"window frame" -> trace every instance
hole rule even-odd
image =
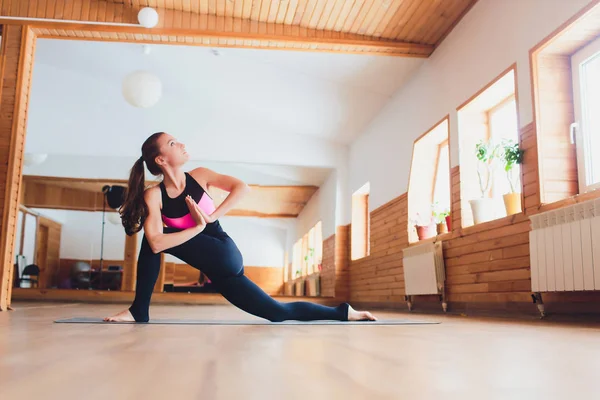
[[[520,144],[520,133],[518,123],[519,119],[517,97],[515,92],[499,102],[495,105],[486,111],[487,125],[487,130],[486,141],[495,138],[492,129],[491,118],[493,114],[506,105],[511,102],[515,102],[515,108],[517,124],[517,133],[516,141]],[[502,197],[502,193],[496,195],[496,182],[492,181],[490,189],[490,194],[491,198],[495,199],[498,197]],[[517,193],[522,193],[522,179],[519,178],[518,180],[520,184],[517,189]],[[521,165],[517,164],[513,168],[518,169],[518,176],[521,177]],[[504,172],[501,168],[498,172]]]
[[[449,161],[448,163],[449,183],[451,178],[450,175],[451,175],[450,158],[450,148],[449,137],[437,146],[436,165],[434,169],[434,179],[433,181],[431,197],[434,203],[436,202],[435,195],[436,187],[438,183],[438,179],[440,167],[441,156],[443,147],[448,147],[448,157]],[[449,195],[450,203],[448,207],[451,209],[452,203],[451,188],[451,184],[450,182]]]
[[[370,213],[369,209],[370,187],[370,182],[367,182],[363,185],[352,194],[351,201],[351,221],[350,244],[350,257],[351,261],[359,260],[370,256]],[[358,223],[355,218],[358,211],[361,211],[361,219],[360,223],[364,223],[363,229],[359,232],[356,231]],[[360,206],[356,204],[360,202]]]
[[[585,93],[582,89],[581,74],[583,64],[595,57],[600,57],[600,38],[598,38],[577,51],[571,56],[571,60],[573,92],[574,121],[570,128],[576,133],[571,136],[571,143],[575,142],[578,174],[579,194],[590,192],[600,188],[600,179],[595,183],[588,184],[589,173],[587,167],[592,168],[591,157],[587,156],[593,154],[589,137],[586,133],[586,125],[582,99]]]
[[[448,151],[448,200],[449,198],[448,210],[452,215],[452,205],[453,201],[452,188],[452,147],[450,139],[450,130],[451,123],[449,113],[444,116],[417,138],[413,142],[410,165],[408,184],[407,201],[408,215],[407,228],[409,245],[415,244],[421,241],[414,225],[414,219],[421,210],[414,205],[423,199],[417,200],[421,196],[431,196],[427,200],[430,204],[430,209],[427,214],[433,223],[433,207],[436,201],[435,192],[439,170],[441,166],[440,161],[440,157],[442,148],[447,145]],[[444,139],[437,144],[433,143],[427,148],[436,153],[434,158],[435,165],[431,174],[426,178],[431,186],[423,189],[418,186],[413,183],[418,181],[417,177],[413,175],[418,168],[416,161],[418,156],[417,147],[422,140],[428,140],[428,135],[434,134],[439,129],[444,135]],[[449,234],[454,228],[453,224],[448,230]],[[434,236],[444,235],[444,233]]]
[[[460,174],[460,207],[461,213],[460,226],[464,229],[489,223],[510,217],[505,214],[506,210],[499,212],[501,203],[503,203],[502,195],[496,196],[491,187],[488,191],[488,198],[498,203],[497,207],[493,205],[494,218],[476,223],[471,202],[472,200],[481,198],[478,181],[473,178],[470,167],[476,168],[478,164],[476,156],[469,149],[477,143],[473,138],[472,130],[468,128],[469,122],[464,123],[463,118],[467,121],[473,119],[477,125],[485,126],[485,135],[475,135],[482,140],[490,140],[490,133],[489,112],[503,106],[514,97],[516,113],[517,131],[517,136],[516,140],[520,148],[523,149],[519,93],[519,84],[517,63],[515,62],[500,73],[456,108],[456,113],[458,121],[458,132],[457,137]],[[493,101],[481,96],[486,96],[489,90],[498,90],[504,79],[507,79],[506,84],[510,81],[513,90],[505,90],[506,95],[502,98],[498,92],[492,98],[502,100]],[[523,170],[521,166],[519,181],[519,186],[516,192],[520,194],[520,213],[525,213],[525,198],[524,181],[522,176]],[[508,80],[507,76],[512,74],[512,79]],[[484,105],[476,105],[480,100]]]

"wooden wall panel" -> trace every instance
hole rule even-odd
[[[279,295],[283,294],[283,268],[279,267],[268,267],[248,266],[244,267],[246,276],[270,295]]]
[[[570,142],[570,125],[574,120],[572,78],[570,57],[557,55],[540,55],[535,62],[537,92],[539,96],[537,103],[538,108],[536,121],[537,125],[537,131],[541,134],[537,137],[541,203],[551,203],[571,197],[578,193],[578,176],[576,146]]]
[[[282,294],[283,286],[283,268],[277,267],[244,266],[245,275],[270,295],[277,295]],[[176,284],[182,284],[198,282],[200,275],[200,271],[186,264],[169,262],[165,264],[165,283]]]
[[[451,172],[453,203],[452,233],[438,237],[443,243],[447,280],[447,294],[451,311],[492,310],[502,312],[515,311],[537,314],[537,310],[531,299],[531,281],[529,243],[530,220],[527,215],[600,196],[600,191],[570,198],[554,204],[540,205],[538,190],[539,185],[537,168],[535,124],[529,124],[521,129],[521,142],[525,152],[522,174],[526,206],[524,212],[493,221],[464,228],[460,226],[461,217],[460,196],[460,167],[454,167]],[[408,246],[407,205],[405,193],[371,213],[371,256],[350,262],[350,300],[357,304],[404,309],[404,279],[402,265],[402,250]],[[600,291],[588,293],[570,292],[544,294],[544,302],[548,305],[547,310],[559,310],[565,312],[597,312],[600,308]],[[421,307],[431,300],[439,301],[426,296],[418,296],[415,301],[415,308]],[[436,310],[441,308],[436,303]]]
[[[351,302],[372,303],[390,303],[394,304],[404,301],[404,279],[402,265],[402,250],[408,246],[408,199],[406,193],[383,206],[371,212],[371,254],[365,258],[351,261],[350,268],[350,298]]]
[[[333,297],[338,301],[347,301],[350,296],[350,245],[351,239],[350,224],[343,226],[338,226],[335,234],[324,240],[323,247],[322,270],[320,274],[321,284],[321,296],[326,297]]]
[[[0,100],[0,219],[1,226],[0,243],[0,310],[5,311],[10,307],[14,261],[14,247],[19,200],[21,187],[19,183],[22,176],[22,165],[31,79],[34,58],[35,36],[30,28],[18,26],[5,25],[3,28],[2,45],[0,52],[0,85],[1,89]]]
[[[163,292],[165,280],[166,271],[165,260],[165,253],[160,253],[160,269],[158,277],[155,283],[153,292],[155,293],[159,293]]]
[[[350,297],[349,289],[350,275],[349,277],[350,254],[350,225],[346,225],[344,226],[338,226],[336,230],[335,239],[335,298],[340,301],[346,301]]]
[[[101,191],[97,192],[88,191],[83,189],[63,187],[31,181],[25,177],[23,181],[23,187],[22,204],[31,208],[41,208],[71,210],[88,211],[103,211],[104,195]],[[114,212],[108,205],[105,209],[109,212]]]
[[[48,231],[46,247],[46,260],[35,260],[35,262],[41,269],[39,287],[42,288],[47,288],[57,285],[56,277],[59,271],[60,261],[60,245],[62,226],[61,224],[49,219],[40,216],[38,219],[38,233],[41,226],[46,227]]]
[[[104,196],[101,188],[106,185],[127,185],[126,180],[74,178],[24,175],[23,180],[23,187],[21,199],[22,204],[31,208],[41,208],[89,211],[103,211]],[[319,187],[310,185],[274,186],[250,185],[252,190],[236,207],[228,212],[227,216],[238,216],[272,218],[294,218],[299,215]],[[227,191],[212,187],[207,190],[218,208],[227,195]],[[157,181],[147,181],[148,186],[155,185]],[[107,206],[107,212],[114,212],[114,210]]]
[[[449,227],[449,230],[460,229],[462,226],[462,215],[465,213],[471,213],[470,209],[462,210],[465,205],[461,200],[460,191],[460,171],[458,166],[454,166],[456,167],[451,168],[450,174],[451,174],[450,180],[451,190],[451,199],[452,203],[451,208],[451,227]]]
[[[335,234],[324,240],[323,245],[322,272],[321,270],[321,296],[331,297],[335,297],[335,252],[336,236]]]
[[[534,123],[530,123],[521,129],[520,138],[520,145],[523,151],[523,164],[521,170],[521,177],[523,192],[523,208],[526,214],[530,214],[536,211],[539,207],[541,202],[540,195],[539,165],[538,160],[538,144],[536,138]]]
[[[135,290],[137,275],[137,261],[139,252],[138,245],[138,239],[137,235],[141,233],[137,233],[130,236],[126,234],[125,240],[125,244],[123,268],[123,274],[121,290],[129,291],[133,291]]]
[[[270,295],[278,295],[282,294],[283,279],[282,268],[272,267],[244,266],[246,276],[264,290]],[[163,291],[158,288],[166,284],[181,284],[194,282],[198,281],[200,274],[198,270],[186,264],[170,262],[164,262],[164,278],[158,280],[155,289],[155,294]],[[90,260],[61,259],[59,268],[55,278],[58,283],[69,277],[70,269],[76,261],[83,261],[90,264]],[[103,270],[107,270],[109,265],[116,265],[124,267],[126,260],[103,260]],[[95,259],[91,261],[92,268],[99,268],[100,260]],[[135,289],[124,289],[121,291],[135,291]],[[123,281],[126,275],[124,271]]]

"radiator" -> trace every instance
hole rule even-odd
[[[531,282],[532,291],[538,293],[545,292],[578,291],[600,290],[600,199],[595,199],[554,210],[530,216],[531,223],[530,240]]]
[[[442,295],[442,306],[445,312],[447,308],[445,296],[445,267],[442,246],[442,242],[430,242],[408,247],[403,250],[403,264],[405,283],[405,291],[409,308],[412,309],[412,295]]]

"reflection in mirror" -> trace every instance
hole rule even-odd
[[[187,172],[199,166],[239,178],[253,189],[220,220],[224,229],[234,240],[243,255],[245,275],[271,295],[321,296],[320,274],[323,262],[323,241],[335,234],[336,208],[340,195],[336,175],[337,150],[345,147],[319,138],[307,145],[299,139],[291,152],[273,140],[284,129],[273,124],[281,122],[256,113],[247,100],[235,104],[216,87],[201,89],[216,82],[192,80],[197,73],[185,68],[176,71],[172,59],[188,60],[180,65],[202,65],[206,68],[216,67],[214,56],[205,48],[188,49],[184,46],[154,46],[151,56],[141,59],[135,44],[82,42],[65,40],[37,39],[27,131],[18,233],[15,243],[15,288],[111,291],[135,291],[138,255],[144,231],[132,236],[126,236],[117,211],[118,205],[108,201],[111,188],[127,186],[130,169],[139,157],[141,144],[152,133],[164,129],[185,143],[191,158],[184,167]],[[198,270],[169,255],[164,255],[154,292],[189,293],[215,292],[211,282]],[[159,72],[164,85],[163,99],[151,109],[136,109],[125,101],[121,92],[121,80],[139,64]],[[209,186],[208,191],[217,206],[226,198],[228,192]],[[225,143],[236,131],[235,141],[247,140],[247,146],[237,145],[232,153]],[[258,84],[253,80],[233,72],[228,79],[244,79],[237,86]],[[145,170],[146,186],[157,185],[161,179]],[[240,51],[239,58],[227,61],[231,69],[248,62]],[[234,119],[226,108],[216,106],[220,102],[236,108]],[[285,134],[297,138],[295,122]],[[257,91],[247,86],[239,96],[246,96]],[[320,150],[313,154],[315,142]],[[315,112],[324,112],[317,106]]]

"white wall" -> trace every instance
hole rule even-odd
[[[335,222],[335,226],[346,225],[351,219],[351,204],[347,201],[346,196],[349,190],[349,148],[344,157],[340,161],[335,171],[336,177],[336,191]],[[325,239],[330,235],[322,237]],[[335,227],[333,233],[335,233]]]
[[[32,208],[32,211],[36,212],[45,217],[61,224],[65,224],[67,221],[67,215],[68,211],[66,210],[52,209],[48,209]]]
[[[61,235],[60,258],[89,260],[100,258],[102,237],[102,212],[92,212],[68,210],[64,212],[66,219],[62,226]],[[103,258],[106,260],[123,260],[125,245],[125,235],[123,227],[119,225],[114,225],[105,218],[104,233],[104,245]],[[50,210],[40,211],[41,215]]]
[[[336,223],[336,210],[338,183],[337,172],[332,172],[328,179],[313,195],[303,210],[298,217],[296,223],[295,231],[291,245],[288,249],[291,258],[293,245],[297,240],[305,235],[317,222],[321,221],[323,239],[327,238],[335,233]]]
[[[192,156],[203,160],[329,167],[335,166],[338,156],[346,148],[320,132],[307,132],[297,127],[307,121],[320,131],[329,128],[328,135],[351,130],[345,126],[337,126],[339,121],[353,120],[360,126],[365,124],[373,115],[363,115],[363,109],[370,109],[373,114],[389,97],[368,91],[362,96],[353,96],[356,103],[338,117],[332,106],[346,104],[350,96],[346,90],[336,91],[322,105],[316,99],[324,100],[324,95],[307,96],[308,86],[300,84],[301,74],[290,81],[299,91],[304,90],[303,102],[311,104],[310,108],[327,119],[309,117],[307,108],[299,113],[297,105],[288,107],[286,112],[294,115],[281,125],[282,95],[298,102],[300,98],[285,91],[281,84],[269,83],[276,88],[265,89],[268,82],[264,76],[254,76],[245,82],[261,87],[258,91],[237,87],[234,96],[231,87],[214,87],[210,80],[194,79],[182,82],[182,86],[168,87],[167,79],[180,79],[181,70],[174,74],[172,62],[165,65],[167,69],[161,76],[165,83],[164,96],[153,109],[139,109],[129,106],[121,96],[121,79],[140,64],[116,67],[117,63],[98,62],[101,68],[123,69],[106,78],[101,71],[88,71],[95,64],[80,66],[85,72],[58,67],[39,61],[43,58],[55,63],[59,55],[50,56],[48,49],[43,50],[48,41],[40,41],[34,70],[26,147],[26,152],[96,156],[100,154],[127,157],[138,157],[143,140],[156,131],[168,131],[186,144]],[[260,93],[278,106],[260,106],[257,97]],[[107,46],[97,42],[87,42],[77,50],[84,52],[95,46]],[[225,80],[230,81],[232,76],[240,80],[240,73],[248,73],[242,68]],[[309,85],[313,89],[323,87],[323,82],[318,80]],[[201,86],[206,83],[212,87],[192,88],[192,84]],[[252,97],[237,105],[243,95]],[[108,44],[110,48],[117,49],[122,46]],[[177,46],[166,46],[171,53]],[[62,57],[84,58],[70,54]],[[324,127],[329,120],[335,125]],[[374,95],[378,100],[369,101]],[[357,114],[363,120],[357,121]],[[198,71],[193,72],[196,78]]]
[[[518,92],[520,127],[532,122],[533,116],[529,62],[529,50],[591,1],[583,0],[479,0],[441,45],[406,85],[398,91],[392,99],[350,148],[350,186],[346,196],[346,204],[350,204],[351,194],[369,180],[371,187],[369,210],[373,210],[407,191],[413,141],[449,113],[450,123],[451,166],[458,165],[458,140],[456,108],[511,65],[517,62]],[[348,215],[344,223],[351,222]]]
[[[285,221],[278,225],[276,221],[261,221],[255,218],[224,217],[219,220],[223,228],[236,243],[241,252],[246,266],[283,267],[287,234],[287,229]]]
[[[26,265],[31,264],[35,262],[35,254],[36,236],[37,226],[36,222],[36,218],[30,214],[26,214],[25,219],[25,229],[23,249],[23,254],[26,258]]]

